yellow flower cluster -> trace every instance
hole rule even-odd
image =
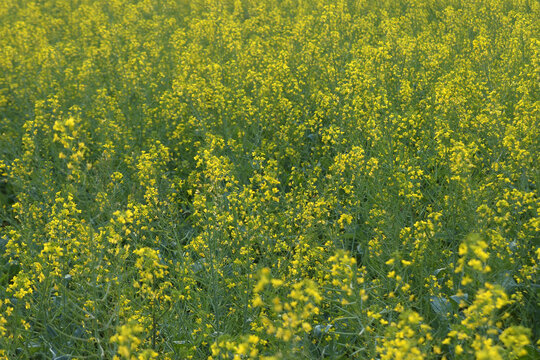
[[[158,355],[155,351],[149,350],[140,350],[139,348],[141,341],[138,336],[144,331],[143,327],[135,322],[120,326],[115,334],[111,337],[110,341],[117,344],[117,354],[112,359],[118,360],[122,359],[131,360],[142,360],[157,359]]]
[[[500,310],[512,303],[504,291],[500,286],[486,283],[484,288],[479,290],[473,303],[463,311],[463,319],[460,324],[455,325],[453,330],[449,332],[447,337],[442,343],[447,345],[454,344],[456,354],[462,356],[474,354],[477,359],[515,359],[528,354],[526,348],[530,343],[531,330],[520,326],[510,326],[503,330],[505,322],[509,320],[509,314]],[[500,342],[495,341],[497,335]]]
[[[456,273],[464,273],[461,283],[465,286],[474,280],[469,275],[470,273],[477,274],[489,273],[491,269],[487,262],[489,258],[489,253],[487,252],[488,244],[483,240],[481,238],[479,234],[470,234],[466,240],[459,245],[459,252],[460,258],[455,269]],[[465,266],[472,271],[466,271]]]
[[[430,328],[427,324],[422,323],[423,318],[414,311],[402,313],[398,322],[391,325],[387,330],[386,335],[378,349],[381,355],[381,359],[387,360],[418,359],[422,359],[426,358],[426,350],[428,347],[426,343],[433,339],[429,332]]]
[[[170,301],[170,297],[165,294],[166,289],[172,285],[167,281],[162,281],[168,273],[167,266],[161,263],[159,257],[159,252],[153,249],[146,247],[144,247],[133,251],[133,254],[137,256],[137,260],[135,262],[135,267],[138,271],[138,280],[133,283],[133,287],[139,289],[141,295],[148,298],[152,301],[161,300]]]
[[[276,326],[271,319],[265,316],[261,317],[262,324],[268,335],[272,335],[287,342],[292,339],[297,331],[302,331],[309,332],[312,328],[309,322],[309,318],[314,315],[318,315],[320,311],[317,305],[321,302],[322,298],[315,284],[309,280],[291,285],[291,290],[285,301],[277,296],[271,299],[266,299],[267,302],[271,304],[270,310],[272,318],[280,318]],[[278,288],[284,285],[283,280],[274,279],[270,278],[270,270],[264,267],[261,271],[261,276],[253,290],[255,298],[252,303],[254,307],[263,307],[265,303],[262,298],[261,293],[268,284],[273,288]]]

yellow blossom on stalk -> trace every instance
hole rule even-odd
[[[161,280],[168,274],[168,266],[161,263],[158,251],[147,247],[143,247],[132,252],[139,257],[135,262],[135,266],[138,271],[138,281],[134,282],[133,286],[139,290],[143,296],[148,297],[151,301],[160,300],[170,300],[170,297],[166,294],[166,290],[170,287],[170,282]]]
[[[117,344],[117,355],[115,355],[114,359],[141,360],[157,359],[158,355],[155,351],[147,349],[143,350],[139,349],[142,342],[140,337],[144,331],[143,327],[135,322],[132,322],[125,325],[119,326],[115,335],[111,337],[110,341]]]
[[[473,273],[487,273],[491,271],[491,267],[487,265],[487,261],[490,257],[488,251],[488,244],[483,240],[481,238],[479,234],[471,234],[465,241],[460,244],[459,249],[459,253],[460,257],[458,261],[458,265],[455,269],[455,272],[464,272],[469,277],[471,273],[465,269],[465,265],[473,271]]]
[[[530,344],[531,344],[530,338],[531,334],[531,330],[527,328],[520,326],[513,326],[504,330],[499,336],[499,338],[509,353],[510,358],[518,358],[527,355],[527,350],[524,348]]]
[[[391,324],[386,331],[386,335],[381,344],[377,349],[382,359],[423,359],[426,355],[426,347],[425,342],[430,339],[428,332],[430,328],[427,324],[422,324],[423,318],[415,312],[409,311],[401,314],[399,322]]]

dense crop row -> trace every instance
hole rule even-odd
[[[13,359],[303,359],[514,359],[539,357],[540,315],[540,236],[539,157],[540,135],[540,2],[532,0],[356,0],[1,0],[0,15],[0,358]]]

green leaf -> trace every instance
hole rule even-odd
[[[446,319],[448,316],[452,311],[452,306],[449,300],[445,298],[441,297],[436,297],[432,296],[430,299],[430,303],[433,310],[436,314]]]

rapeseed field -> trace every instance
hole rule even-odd
[[[539,359],[540,317],[540,2],[531,0],[1,0],[0,5],[0,359],[237,359],[487,359],[494,360]]]

